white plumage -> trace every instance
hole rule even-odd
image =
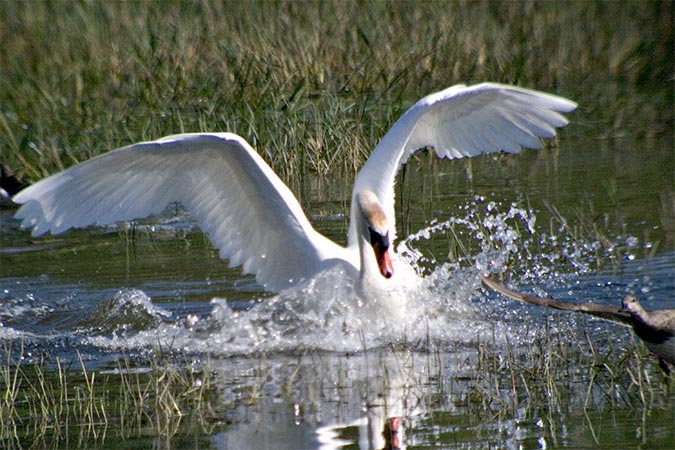
[[[243,138],[231,133],[182,134],[128,146],[97,157],[44,179],[16,195],[14,201],[23,205],[15,215],[36,236],[48,232],[57,234],[73,228],[127,221],[160,213],[172,202],[180,202],[191,214],[231,266],[242,265],[245,272],[255,274],[257,281],[268,290],[277,291],[295,285],[338,263],[365,298],[396,281],[396,270],[387,276],[381,265],[388,256],[388,243],[395,238],[394,179],[401,165],[419,148],[433,147],[439,157],[456,158],[500,151],[515,153],[523,147],[539,148],[541,138],[551,138],[568,121],[559,113],[572,111],[577,104],[560,97],[510,86],[486,83],[469,87],[455,86],[421,99],[398,120],[380,141],[357,176],[354,186],[347,248],[340,246],[314,230],[291,191]],[[380,205],[358,204],[356,194],[367,191],[373,192]],[[376,242],[387,255],[376,258]],[[385,218],[385,223],[369,223],[373,217]]]

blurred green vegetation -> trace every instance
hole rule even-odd
[[[0,161],[31,181],[95,155],[130,143],[187,131],[233,131],[245,136],[286,180],[303,173],[353,175],[392,122],[418,98],[454,84],[492,81],[515,84],[567,96],[581,104],[572,121],[588,127],[606,129],[606,136],[640,133],[649,136],[673,132],[674,2],[535,2],[467,1],[377,2],[270,2],[40,1],[0,1]]]

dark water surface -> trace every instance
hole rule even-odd
[[[618,304],[623,296],[631,292],[648,308],[675,308],[675,161],[671,137],[604,139],[585,133],[585,126],[573,125],[562,132],[560,147],[458,161],[438,161],[423,153],[406,167],[397,189],[399,235],[414,252],[410,262],[425,276],[425,291],[418,296],[412,322],[364,329],[346,311],[345,324],[326,326],[331,309],[321,305],[311,312],[297,306],[306,292],[282,299],[263,292],[254,280],[219,259],[207,240],[181,211],[125,229],[118,227],[78,230],[54,237],[33,238],[12,219],[13,211],[0,209],[0,337],[5,361],[10,343],[24,342],[27,360],[45,355],[73,362],[80,352],[91,370],[104,374],[114,370],[118,359],[128,356],[142,369],[159,344],[180,362],[187,358],[217,374],[220,409],[214,416],[214,426],[200,431],[176,429],[161,445],[176,448],[383,448],[382,430],[392,417],[400,417],[399,444],[408,448],[675,448],[675,374],[667,380],[628,329],[605,322],[518,305],[480,288],[479,274],[486,270],[519,290],[566,300]],[[344,242],[351,180],[318,180],[308,176],[294,187],[316,228],[339,242]],[[630,377],[634,373],[646,378],[652,389],[646,400]],[[119,447],[112,424],[105,439],[98,436],[95,447]],[[156,448],[161,437],[147,434],[128,446]]]

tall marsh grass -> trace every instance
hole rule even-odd
[[[645,134],[673,132],[672,2],[444,2],[284,2],[191,2],[19,1],[3,0],[0,14],[0,160],[31,181],[121,145],[183,131],[235,131],[249,140],[292,185],[306,172],[352,175],[390,124],[419,97],[450,85],[491,80],[551,91],[578,100],[582,107],[575,120],[606,128],[608,135],[621,132],[627,122]]]
[[[263,355],[241,366],[242,373],[227,376],[215,369],[190,370],[189,366],[166,360],[158,353],[139,369],[125,359],[120,360],[114,370],[98,371],[88,370],[81,355],[74,360],[40,359],[31,361],[20,345],[6,350],[8,358],[0,363],[0,447],[24,449],[73,448],[112,448],[120,439],[126,449],[151,442],[161,448],[179,448],[184,436],[208,436],[238,424],[238,415],[256,417],[265,406],[264,395],[270,384],[281,386],[277,400],[287,404],[302,405],[337,395],[346,399],[362,389],[367,370],[373,371],[367,381],[373,385],[361,394],[383,396],[389,391],[402,389],[408,406],[402,412],[410,427],[407,433],[424,438],[429,422],[448,433],[465,433],[461,438],[465,443],[469,432],[477,435],[470,442],[483,443],[485,429],[468,424],[496,424],[541,422],[542,433],[553,443],[566,434],[565,428],[579,417],[598,413],[650,417],[658,416],[661,422],[672,416],[673,377],[662,374],[644,345],[616,351],[597,351],[585,328],[571,327],[565,315],[553,314],[548,322],[552,332],[526,349],[479,341],[463,352],[468,359],[448,359],[433,346],[429,352],[416,352],[409,349],[397,353],[396,363],[375,351],[361,355],[339,356],[341,363],[335,364],[334,356],[311,352],[298,354],[296,361],[279,366]],[[348,362],[350,358],[366,358],[369,363],[358,371]],[[593,420],[583,425],[595,433]],[[305,420],[317,420],[308,411]],[[414,413],[420,406],[427,414]],[[565,333],[553,332],[565,326]],[[656,436],[667,443],[668,436]]]
[[[203,432],[213,426],[211,405],[214,393],[208,368],[196,371],[159,357],[151,360],[150,365],[140,370],[131,366],[128,359],[119,360],[114,370],[103,372],[88,370],[79,351],[77,361],[65,361],[59,358],[33,358],[24,350],[23,343],[7,344],[3,352],[6,358],[0,364],[0,447],[30,449],[60,448],[69,442],[76,448],[87,448],[95,444],[99,445],[113,437],[126,439],[136,436],[151,435],[160,440],[169,440],[181,430],[192,429]]]

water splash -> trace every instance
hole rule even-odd
[[[0,301],[2,304],[2,308],[0,311],[0,326],[6,322],[12,323],[23,318],[30,317],[39,317],[53,312],[54,308],[37,300],[32,292],[24,295],[16,297],[11,294],[10,290],[5,289],[0,296]]]
[[[123,335],[156,327],[163,321],[171,318],[172,313],[152,303],[151,299],[142,291],[135,289],[122,289],[111,297],[105,299],[97,304],[95,308],[82,319],[78,321],[77,328],[80,333],[87,334],[102,334]]]
[[[89,344],[120,350],[134,349],[159,342],[166,348],[183,351],[234,354],[256,351],[293,351],[306,348],[334,351],[357,351],[382,346],[423,345],[431,341],[454,345],[464,345],[480,338],[480,334],[493,334],[496,326],[492,318],[487,319],[483,311],[485,304],[477,300],[480,296],[480,277],[482,273],[499,271],[506,267],[512,256],[523,250],[523,228],[529,240],[534,232],[535,215],[513,205],[505,208],[494,202],[485,205],[477,201],[466,206],[463,218],[452,217],[443,222],[435,222],[402,241],[397,248],[398,259],[410,270],[397,272],[397,276],[407,278],[396,294],[406,299],[407,309],[403,320],[372,310],[355,296],[353,286],[345,283],[345,277],[337,270],[323,273],[304,286],[262,300],[251,309],[236,309],[225,299],[212,299],[210,313],[203,316],[189,315],[184,319],[172,321],[163,316],[157,326],[134,333],[118,333],[113,336],[93,336],[86,339]],[[460,228],[480,245],[474,255],[468,254],[455,261],[437,261],[426,257],[417,244],[451,232]]]
[[[95,307],[79,316],[72,333],[81,343],[112,351],[140,350],[154,348],[192,353],[245,354],[255,351],[294,351],[300,349],[315,349],[350,352],[385,346],[423,346],[432,341],[447,346],[464,346],[476,341],[515,334],[524,341],[531,339],[534,327],[529,328],[527,311],[512,308],[505,300],[487,299],[481,290],[480,275],[507,272],[512,280],[522,283],[545,280],[552,285],[572,282],[573,277],[590,272],[602,246],[600,242],[572,237],[561,229],[550,235],[536,229],[536,214],[513,204],[503,204],[477,197],[461,209],[460,214],[443,221],[435,221],[400,242],[397,247],[397,256],[410,270],[396,273],[408,277],[396,294],[406,299],[407,309],[403,320],[381,313],[360,301],[340,271],[325,272],[304,286],[269,297],[263,296],[243,305],[220,298],[212,299],[207,312],[180,314],[167,307],[153,303],[145,292],[138,290],[122,290],[99,300]],[[53,307],[35,308],[37,302],[15,300],[0,318],[8,323],[32,310],[48,315],[54,313]],[[638,246],[636,238],[623,236],[613,240],[612,245],[634,249]],[[424,250],[435,242],[440,242],[432,253]]]

